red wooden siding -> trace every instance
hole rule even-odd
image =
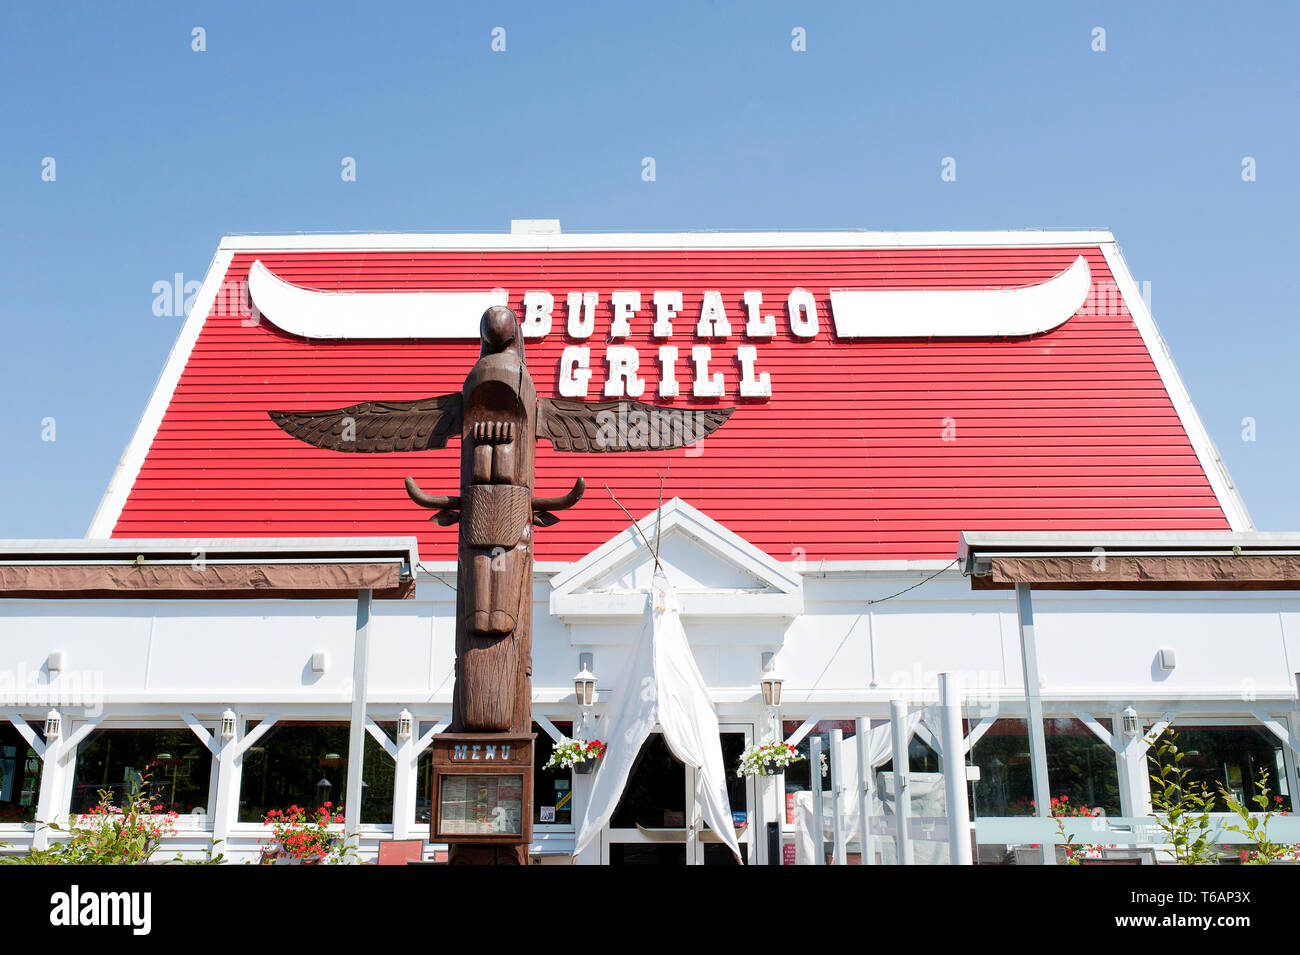
[[[734,335],[713,345],[712,371],[723,371],[734,416],[694,457],[685,452],[574,455],[538,448],[538,493],[560,493],[583,474],[589,495],[557,525],[536,533],[538,559],[579,559],[627,525],[604,490],[607,483],[638,518],[657,505],[657,473],[671,465],[664,496],[682,498],[778,559],[950,558],[960,530],[1225,530],[1229,526],[1131,318],[1115,295],[1113,309],[1086,308],[1055,331],[1020,340],[842,341],[833,336],[828,289],[881,287],[970,288],[1025,285],[1051,278],[1083,254],[1095,284],[1113,282],[1099,248],[522,252],[298,252],[236,255],[226,281],[241,282],[255,257],[288,282],[324,290],[480,290],[504,286],[518,312],[526,289],[547,289],[556,297],[555,328],[544,340],[529,340],[526,354],[540,395],[555,394],[570,290],[600,292],[592,350],[592,399],[604,380],[610,291],[640,289],[644,301],[625,343],[639,347],[647,401],[657,392],[659,341],[650,339],[653,289],[681,290],[685,304],[674,324],[682,407],[705,403],[690,397],[690,353],[702,290],[721,290]],[[331,408],[370,398],[409,399],[458,390],[479,349],[475,341],[308,342],[232,315],[209,314],[117,524],[113,536],[155,537],[418,535],[424,559],[453,559],[455,529],[440,529],[407,499],[401,483],[410,474],[430,493],[452,492],[457,485],[458,441],[442,452],[385,455],[337,454],[305,446],[277,430],[266,410]],[[771,374],[772,399],[739,401],[735,346],[744,343],[744,290],[762,290],[765,312],[777,315],[777,336],[757,341],[757,369]],[[811,290],[819,303],[820,331],[810,342],[790,336],[783,303],[796,285]],[[955,419],[956,440],[943,441],[945,418]]]

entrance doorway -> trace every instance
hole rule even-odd
[[[622,797],[601,839],[601,863],[611,865],[735,865],[735,860],[729,848],[705,825],[695,793],[697,773],[675,759],[660,732],[656,730],[644,743],[631,772]],[[734,774],[743,750],[752,744],[753,730],[752,724],[721,724],[720,735],[728,793],[742,857],[747,863],[753,860],[751,825],[753,819],[754,785],[751,777],[740,778]]]

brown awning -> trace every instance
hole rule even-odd
[[[1010,589],[1017,583],[1027,583],[1039,589],[1190,590],[1300,590],[1300,555],[1255,554],[1221,555],[1131,555],[1107,553],[1073,556],[987,555],[987,573],[971,575],[972,589]]]
[[[300,561],[294,562],[179,564],[38,564],[0,565],[0,597],[21,598],[125,598],[254,599],[258,598],[317,599],[354,597],[359,590],[369,589],[377,599],[400,599],[413,597],[416,583],[409,575],[404,580],[399,562],[348,562]]]

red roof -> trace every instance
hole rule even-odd
[[[567,343],[592,346],[592,399],[600,398],[614,289],[640,289],[644,303],[624,344],[638,347],[647,388],[641,400],[656,401],[658,339],[650,338],[653,290],[680,290],[684,301],[671,343],[679,346],[677,407],[740,405],[696,457],[690,449],[632,454],[561,454],[542,442],[537,455],[537,493],[561,494],[578,474],[587,478],[588,496],[559,523],[536,534],[538,560],[572,560],[584,556],[629,523],[603,489],[606,483],[636,518],[658,504],[658,474],[670,466],[664,498],[680,497],[779,560],[952,558],[962,530],[1217,530],[1243,524],[1225,475],[1216,472],[1212,448],[1191,408],[1175,409],[1182,386],[1159,368],[1126,301],[1097,306],[1096,294],[1069,320],[1045,333],[1012,339],[840,339],[829,320],[831,288],[1001,289],[1045,282],[1084,256],[1096,291],[1116,282],[1103,243],[1051,246],[1040,244],[993,246],[643,249],[323,250],[253,251],[255,239],[219,259],[207,285],[244,281],[255,259],[288,283],[319,290],[406,291],[509,290],[509,303],[521,315],[524,290],[547,289],[555,297],[555,328],[526,346],[538,395],[556,395],[561,352]],[[438,528],[403,492],[409,474],[429,493],[456,493],[459,446],[416,454],[339,454],[302,444],[276,428],[266,411],[338,408],[364,399],[411,399],[457,391],[478,353],[477,340],[307,340],[212,309],[189,319],[199,331],[187,355],[184,331],[173,359],[182,370],[172,390],[165,375],[155,400],[156,434],[148,413],[130,450],[96,523],[118,537],[365,536],[417,534],[423,560],[455,558],[455,528]],[[703,290],[720,291],[734,334],[710,343],[727,389],[721,402],[690,397],[691,353]],[[565,335],[566,294],[586,289],[600,293],[595,335],[576,343]],[[756,344],[759,370],[771,375],[772,397],[738,400],[735,347]],[[812,291],[822,320],[815,339],[792,336],[783,303],[795,286]],[[778,320],[774,338],[747,339],[742,294],[756,288]]]

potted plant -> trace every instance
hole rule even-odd
[[[606,748],[604,743],[599,740],[588,741],[562,737],[555,744],[551,754],[544,768],[549,769],[557,768],[570,769],[579,774],[588,774],[594,771],[597,761],[603,757]]]
[[[805,759],[793,746],[781,741],[775,741],[749,747],[742,754],[735,774],[740,777],[751,776],[767,776],[783,772],[791,764]]]
[[[330,828],[330,823],[343,823],[344,815],[334,813],[332,802],[326,802],[313,812],[293,804],[286,810],[269,810],[263,821],[273,827],[274,841],[262,849],[260,864],[337,864],[345,861],[351,849],[339,834]]]

